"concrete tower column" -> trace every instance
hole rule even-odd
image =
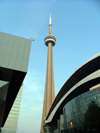
[[[47,114],[49,110],[52,103],[52,44],[50,41],[48,44],[48,65],[47,66],[48,68],[47,69],[48,71],[47,74],[48,72],[47,79],[48,80],[50,81],[47,81],[47,89],[48,87],[47,92],[47,106],[46,104],[47,108],[46,113]]]
[[[45,44],[48,48],[48,52],[47,63],[46,78],[45,85],[44,100],[43,107],[42,118],[41,125],[41,129],[40,133],[41,133],[45,132],[43,130],[43,121],[46,117],[53,102],[55,97],[54,84],[54,80],[53,65],[53,55],[52,48],[55,44],[56,42],[56,38],[51,34],[52,30],[51,18],[51,14],[50,13],[49,26],[49,34],[45,37],[44,42],[45,40]]]

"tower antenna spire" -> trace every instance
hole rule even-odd
[[[49,34],[52,34],[52,27],[51,16],[51,12],[50,14],[49,25]]]
[[[50,14],[49,25],[53,24],[52,23],[51,18],[51,12]]]

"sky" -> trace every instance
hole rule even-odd
[[[73,72],[81,65],[90,58],[100,52],[100,0],[0,0],[0,31],[21,37],[27,38],[28,39],[33,38],[34,40],[32,42],[29,61],[27,74],[24,80],[22,99],[19,117],[18,128],[17,133],[40,133],[41,120],[45,84],[46,69],[47,61],[47,48],[44,43],[44,39],[49,32],[49,18],[51,12],[52,24],[52,33],[56,38],[56,44],[53,48],[53,61],[54,71],[55,93],[56,96],[60,89]]]

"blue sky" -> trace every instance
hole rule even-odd
[[[0,0],[0,31],[3,32],[22,37],[30,39],[31,37],[36,41],[32,42],[28,70],[28,72],[24,81],[24,82],[21,107],[17,133],[39,133],[40,129],[42,113],[43,99],[45,83],[46,68],[47,58],[47,48],[44,43],[44,39],[48,32],[49,17],[51,11],[52,23],[52,33],[56,38],[56,44],[53,48],[53,58],[54,70],[55,92],[56,95],[60,89],[65,82],[74,71],[87,60],[93,56],[100,52],[100,0]]]

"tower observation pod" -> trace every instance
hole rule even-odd
[[[52,43],[52,46],[54,46],[56,42],[56,38],[52,35],[52,28],[51,17],[51,13],[50,13],[49,26],[49,34],[45,37],[44,42],[45,40],[45,44],[47,47],[49,43]]]
[[[41,129],[40,133],[44,133],[43,128],[43,121],[46,117],[53,102],[55,98],[54,84],[54,80],[53,65],[53,55],[52,48],[55,44],[56,43],[56,39],[52,34],[52,26],[51,19],[51,15],[50,13],[49,26],[49,34],[45,37],[44,41],[46,46],[48,47],[48,51],[47,64],[46,74],[45,89],[44,96],[43,109],[42,116],[41,125]]]

